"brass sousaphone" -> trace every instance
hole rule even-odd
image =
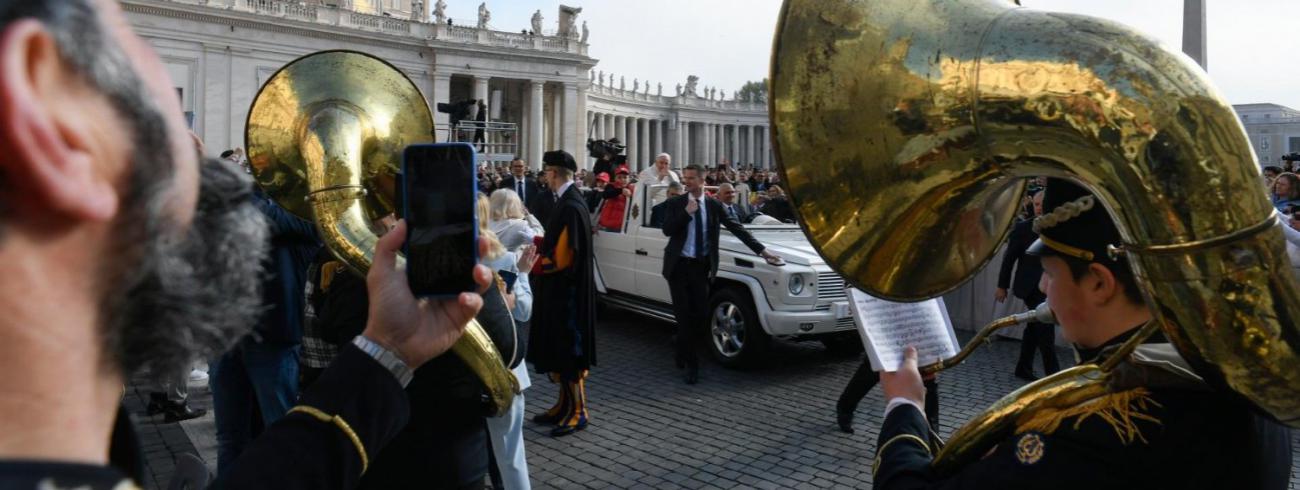
[[[772,57],[770,111],[774,149],[793,202],[813,245],[850,283],[876,296],[907,302],[933,297],[955,288],[978,272],[997,250],[1014,218],[1026,177],[1043,175],[1072,179],[1093,191],[1117,223],[1123,242],[1114,252],[1128,259],[1155,319],[1125,349],[1159,328],[1208,384],[1241,397],[1280,422],[1300,427],[1300,291],[1285,252],[1282,230],[1263,191],[1255,155],[1233,110],[1194,61],[1129,28],[1101,19],[1020,8],[1002,0],[786,0],[782,9]],[[933,462],[937,471],[946,472],[978,457],[1033,411],[1074,405],[1108,393],[1112,365],[1081,365],[1048,377],[1010,394],[957,432]]]
[[[398,69],[369,54],[347,51],[323,51],[296,59],[277,71],[263,86],[250,107],[245,134],[248,157],[258,184],[286,210],[314,223],[327,248],[362,276],[369,268],[378,238],[369,226],[373,220],[393,213],[396,179],[405,146],[432,141],[433,118],[421,91]],[[472,321],[452,350],[477,374],[489,391],[490,412],[499,415],[509,408],[513,396],[520,391],[517,379],[506,369],[492,340],[476,321]]]

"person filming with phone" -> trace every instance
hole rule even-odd
[[[684,379],[687,384],[698,383],[698,360],[691,344],[692,333],[703,331],[708,318],[708,301],[710,294],[710,284],[718,269],[718,242],[720,226],[724,226],[752,250],[773,265],[783,265],[781,258],[768,250],[748,232],[741,223],[727,213],[721,202],[704,194],[703,168],[693,164],[683,169],[682,178],[686,193],[666,200],[663,233],[670,238],[665,248],[663,274],[668,281],[677,324],[675,340],[677,368],[686,370]]]

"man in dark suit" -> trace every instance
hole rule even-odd
[[[934,452],[928,443],[929,427],[920,407],[925,394],[914,348],[908,348],[900,370],[880,373],[887,404],[878,442],[873,484],[879,490],[922,489],[1058,488],[1079,489],[1116,488],[1241,488],[1281,490],[1288,487],[1292,464],[1290,431],[1251,408],[1243,399],[1214,387],[1199,376],[1164,337],[1156,332],[1129,354],[1118,354],[1119,346],[1139,333],[1148,322],[1157,321],[1145,302],[1126,258],[1112,259],[1107,250],[1124,242],[1105,207],[1086,189],[1065,179],[1048,179],[1043,214],[1036,222],[1040,237],[1026,252],[1039,256],[1044,273],[1041,283],[1066,338],[1074,343],[1084,363],[1117,362],[1104,388],[1087,397],[1058,396],[1064,403],[1034,404],[1006,415],[1009,425],[976,451],[967,464],[941,472],[931,466]],[[1067,204],[1073,212],[1052,213]]]
[[[678,182],[671,182],[666,189],[666,197],[664,201],[651,207],[650,227],[657,228],[662,228],[664,222],[668,200],[683,193],[682,185]]]
[[[1002,263],[998,279],[998,288],[995,293],[995,301],[1002,302],[1006,299],[1008,287],[1012,285],[1012,293],[1023,301],[1028,308],[1033,309],[1045,300],[1045,296],[1038,286],[1042,273],[1042,268],[1037,257],[1024,254],[1027,248],[1039,237],[1033,230],[1033,218],[1018,222],[1012,229]],[[1033,372],[1033,359],[1035,348],[1041,353],[1045,375],[1050,375],[1060,370],[1055,349],[1055,328],[1053,324],[1030,322],[1024,329],[1018,362],[1014,373],[1016,377],[1029,381],[1037,379]],[[1032,197],[1034,218],[1042,214],[1043,192],[1039,191]],[[1011,282],[1013,268],[1015,273],[1015,282]]]
[[[724,183],[718,186],[717,198],[722,203],[727,214],[734,219],[742,223],[749,223],[752,219],[755,213],[751,212],[746,205],[737,202],[737,197],[738,193],[733,185],[729,183]]]
[[[540,200],[546,192],[544,188],[534,178],[527,176],[527,164],[522,158],[516,158],[510,162],[510,175],[504,178],[498,188],[504,188],[514,190],[529,213],[536,215]]]
[[[720,227],[724,226],[756,253],[772,263],[780,263],[780,258],[767,250],[735,219],[728,215],[721,202],[704,195],[704,169],[694,163],[683,170],[682,178],[686,194],[665,201],[664,233],[669,239],[664,255],[663,275],[668,280],[677,324],[676,345],[676,365],[686,369],[685,381],[688,385],[698,382],[698,361],[691,342],[693,333],[705,330],[709,315],[710,284],[718,267],[718,242]]]

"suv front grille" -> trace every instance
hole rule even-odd
[[[847,295],[845,289],[845,282],[836,272],[822,272],[818,274],[817,289],[817,295],[818,309],[829,309],[828,303],[838,301],[847,301]],[[822,304],[826,304],[824,308]]]

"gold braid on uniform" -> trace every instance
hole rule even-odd
[[[1073,426],[1076,431],[1088,417],[1095,415],[1111,426],[1122,443],[1127,445],[1137,440],[1147,443],[1138,425],[1138,421],[1143,420],[1157,424],[1161,423],[1159,419],[1147,413],[1148,406],[1161,407],[1162,405],[1150,398],[1150,392],[1142,386],[1134,389],[1104,395],[1075,405],[1058,409],[1044,409],[1023,416],[1017,423],[1016,435],[1032,431],[1048,434],[1054,433],[1067,418],[1077,417]]]
[[[333,424],[341,430],[354,445],[359,455],[362,465],[362,473],[364,474],[368,467],[369,462],[367,453],[363,443],[347,422],[337,415],[331,416],[316,408],[303,405],[299,405],[290,409],[287,413],[291,414],[296,412],[308,415],[322,422]]]
[[[918,443],[924,448],[927,453],[932,453],[928,443],[920,437],[913,434],[906,433],[897,435],[893,437],[880,446],[876,453],[876,456],[873,463],[872,472],[874,478],[878,470],[878,468],[882,460],[881,456],[889,446],[899,441],[914,441]]]

